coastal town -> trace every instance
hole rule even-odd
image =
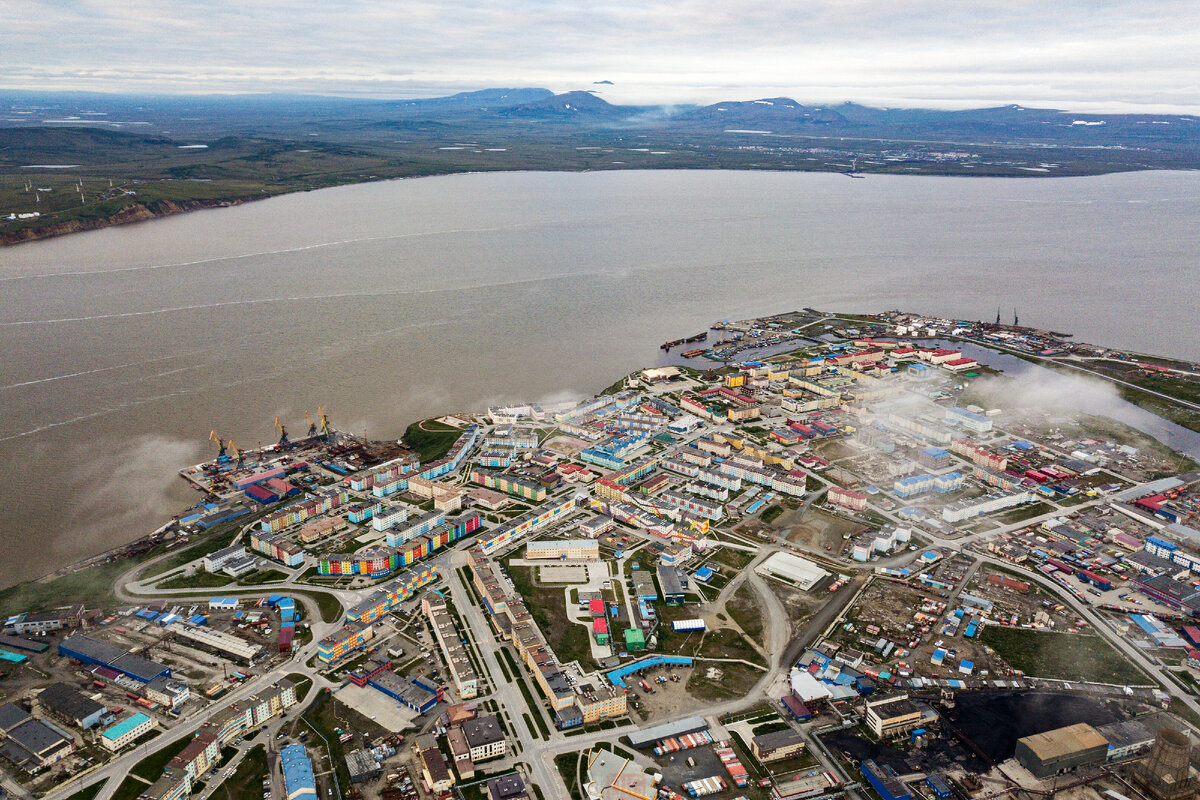
[[[0,637],[0,760],[3,792],[25,800],[270,800],[559,799],[958,800],[1192,800],[1200,775],[1200,468],[1181,441],[1200,441],[1200,366],[1078,342],[1067,334],[1001,321],[951,320],[905,312],[849,315],[810,310],[714,324],[708,331],[662,344],[662,362],[619,379],[596,397],[453,412],[419,422],[401,440],[372,441],[343,432],[324,408],[300,421],[274,420],[273,444],[247,451],[213,430],[209,460],[179,470],[199,501],[149,536],[13,591]],[[1116,418],[1072,408],[1070,394],[1085,380],[1110,387],[1114,401],[1161,422],[1177,439]],[[116,568],[112,585],[65,605],[55,585]]]

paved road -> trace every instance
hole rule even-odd
[[[527,713],[542,714],[541,704],[536,708],[530,709],[517,685],[512,681],[506,680],[499,665],[501,644],[493,634],[488,623],[479,607],[471,600],[471,595],[463,583],[456,567],[466,565],[468,557],[464,551],[458,550],[450,568],[445,571],[444,575],[453,597],[459,599],[455,606],[467,625],[479,651],[493,691],[492,698],[505,710],[515,729],[525,725],[524,717]],[[567,790],[552,762],[548,768],[543,760],[530,756],[529,761],[532,781],[542,787],[548,797],[567,797]],[[536,745],[526,742],[526,752],[536,749]],[[537,737],[538,731],[534,729],[533,734]]]

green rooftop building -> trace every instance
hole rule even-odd
[[[626,651],[640,651],[645,649],[645,638],[641,628],[628,628],[624,631]]]

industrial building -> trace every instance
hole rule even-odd
[[[46,712],[70,724],[83,729],[89,729],[111,716],[107,708],[69,685],[62,683],[55,683],[42,690],[36,697],[36,702]]]
[[[214,653],[243,664],[251,665],[267,653],[264,647],[233,635],[188,622],[180,622],[170,627],[172,635],[192,646],[205,651]]]
[[[866,780],[879,794],[883,800],[910,800],[912,795],[891,768],[885,765],[880,765],[868,758],[861,763],[860,770]]]
[[[346,753],[345,760],[351,783],[360,783],[378,778],[382,772],[381,765],[368,750],[360,748]]]
[[[812,562],[790,553],[778,552],[769,557],[755,568],[756,572],[765,577],[780,579],[797,585],[804,591],[810,591],[822,580],[831,574]]]
[[[176,709],[190,698],[191,690],[186,684],[160,676],[145,684],[143,688],[143,693],[147,700],[166,706],[172,710]]]
[[[76,634],[66,638],[57,645],[57,652],[83,664],[106,667],[143,683],[148,682],[159,676],[169,677],[172,673],[169,667],[123,650],[118,647],[83,634]]]
[[[51,723],[35,719],[26,711],[11,703],[0,705],[0,732],[5,736],[0,748],[0,754],[19,768],[31,773],[36,773],[74,752],[74,739]]]
[[[418,713],[426,713],[444,698],[441,687],[429,683],[419,678],[413,678],[407,681],[389,670],[372,675],[368,684],[396,700]]]
[[[1154,800],[1187,800],[1195,796],[1197,784],[1190,770],[1191,743],[1185,733],[1168,728],[1159,732],[1146,759],[1138,763],[1133,770],[1133,781]]]
[[[4,622],[4,634],[42,634],[67,628],[78,627],[83,613],[83,606],[77,606],[72,608],[44,612],[30,613],[24,613],[10,617]]]
[[[1097,732],[1109,742],[1107,760],[1112,761],[1126,758],[1152,746],[1160,730],[1169,729],[1187,732],[1188,726],[1180,719],[1167,711],[1158,711],[1144,714],[1125,720],[1096,727]]]
[[[672,566],[660,564],[657,568],[657,575],[664,602],[669,605],[678,605],[684,601],[684,586],[678,570]]]
[[[1107,740],[1089,724],[1082,723],[1018,739],[1015,752],[1016,760],[1036,777],[1043,778],[1083,766],[1105,763],[1109,747]]]
[[[870,729],[881,739],[904,734],[920,725],[922,716],[921,709],[909,699],[906,693],[866,703],[865,719]]]

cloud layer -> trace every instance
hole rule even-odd
[[[413,97],[493,86],[544,86],[559,91],[594,87],[597,80],[614,81],[601,87],[611,101],[647,103],[702,102],[784,94],[806,101],[831,102],[849,99],[876,104],[957,107],[1014,102],[1090,110],[1200,111],[1200,4],[1170,0],[1111,2],[1007,0],[914,0],[895,3],[831,0],[780,3],[776,0],[651,0],[595,4],[533,0],[446,3],[436,0],[313,2],[309,0],[185,3],[178,0],[66,0],[7,0],[0,35],[0,82],[10,88],[192,93],[271,91]]]

